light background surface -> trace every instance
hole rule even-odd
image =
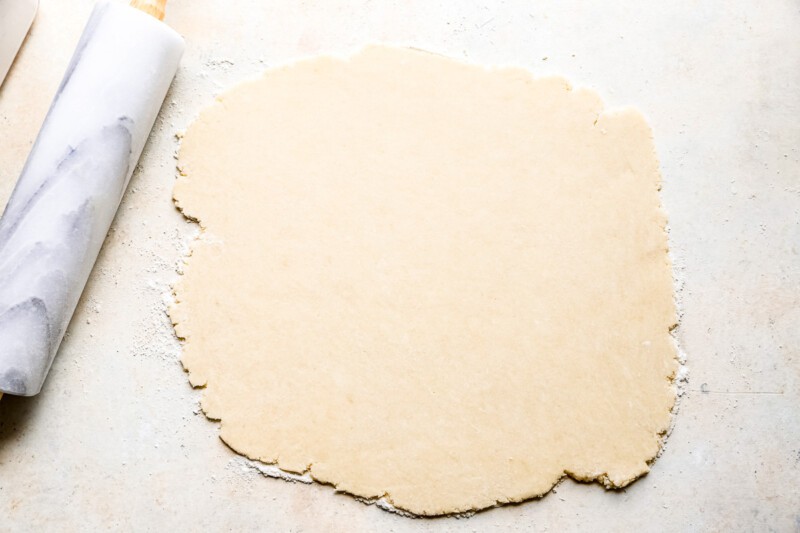
[[[655,531],[800,530],[800,176],[800,6],[795,0],[638,2],[523,1],[435,2],[424,0],[386,1],[170,0],[166,21],[187,39],[187,53],[42,394],[35,399],[5,398],[0,403],[0,531],[136,530],[293,531],[499,531],[568,530]],[[178,360],[179,348],[165,313],[165,296],[197,227],[183,220],[171,204],[177,134],[221,91],[270,67],[318,53],[347,54],[368,43],[407,44],[478,64],[525,66],[538,75],[556,74],[598,91],[609,107],[636,106],[652,124],[664,176],[662,199],[670,217],[670,239],[683,314],[677,337],[688,356],[689,380],[672,435],[651,473],[621,492],[567,480],[543,499],[480,513],[470,518],[408,519],[365,505],[328,487],[264,478],[218,440],[216,425],[204,418]],[[38,19],[0,94],[0,206],[8,198],[93,4],[91,0],[42,0]]]

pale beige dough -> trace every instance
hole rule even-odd
[[[204,228],[175,291],[177,303],[170,311],[179,336],[185,339],[183,361],[193,385],[205,387],[202,406],[210,418],[221,420],[221,438],[237,452],[292,472],[307,472],[315,479],[363,498],[380,498],[415,514],[433,515],[474,510],[545,494],[564,474],[620,488],[648,471],[670,422],[675,396],[676,351],[669,331],[676,321],[664,215],[659,205],[659,173],[649,128],[638,111],[605,112],[593,91],[572,90],[562,78],[537,79],[519,69],[487,70],[417,51],[371,47],[347,61],[322,57],[274,70],[221,96],[187,131],[180,153],[181,175],[174,190],[177,205]]]

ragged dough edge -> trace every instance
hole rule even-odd
[[[688,385],[689,370],[686,364],[687,356],[679,342],[680,323],[683,312],[681,297],[685,282],[683,258],[676,255],[670,244],[670,228],[661,197],[662,181],[661,167],[650,126],[643,115],[635,108],[606,109],[600,96],[592,89],[581,87],[576,88],[565,78],[558,76],[535,77],[528,69],[514,66],[489,67],[454,59],[448,56],[409,46],[404,48],[371,45],[344,55],[317,55],[282,64],[269,69],[253,79],[242,82],[226,92],[254,82],[279,70],[290,69],[303,63],[322,59],[337,62],[347,62],[355,57],[381,50],[410,51],[428,56],[435,56],[464,65],[481,68],[486,72],[494,72],[523,77],[525,82],[544,81],[561,85],[570,96],[579,95],[594,98],[595,119],[593,127],[629,115],[635,116],[647,130],[657,172],[658,209],[667,247],[667,259],[673,283],[674,322],[669,328],[668,333],[675,349],[676,369],[667,379],[674,395],[668,423],[656,436],[657,450],[654,455],[643,462],[638,473],[630,473],[621,479],[614,479],[609,473],[587,474],[567,469],[555,479],[548,489],[518,497],[509,497],[480,507],[437,512],[415,512],[395,504],[389,492],[377,497],[367,497],[342,489],[336,484],[314,475],[312,462],[302,473],[281,468],[279,459],[272,461],[265,458],[253,457],[236,449],[222,436],[224,421],[210,414],[205,402],[201,402],[201,407],[207,419],[218,423],[221,440],[245,461],[248,467],[257,471],[263,476],[291,482],[316,483],[330,486],[337,492],[349,494],[359,501],[405,517],[416,518],[443,516],[466,517],[501,506],[518,504],[542,498],[568,478],[580,483],[598,483],[608,490],[623,489],[649,472],[652,465],[665,451],[668,439],[675,426],[682,399]],[[181,164],[179,148],[176,168],[178,174],[173,193],[173,201],[179,212],[189,221],[199,225],[199,233],[193,238],[179,271],[188,264],[196,245],[206,245],[213,239],[200,214],[191,211],[180,197],[180,189],[191,181]],[[171,286],[172,302],[167,311],[182,346],[190,341],[189,335],[181,332],[183,323],[190,320],[182,316],[180,296],[181,280]],[[182,357],[181,362],[193,388],[206,389],[210,385],[206,379],[199,379]],[[223,105],[223,97],[219,96],[196,117],[193,124],[217,106]],[[184,135],[182,131],[176,137],[182,146]]]

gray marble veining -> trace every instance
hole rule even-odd
[[[76,306],[182,56],[184,44],[179,35],[157,20],[115,0],[103,0],[96,5],[26,164],[0,220],[0,392],[28,396],[39,393]]]

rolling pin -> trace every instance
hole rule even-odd
[[[0,84],[1,86],[34,20],[38,6],[38,0],[0,0]]]
[[[129,5],[113,0],[100,0],[95,6],[0,221],[0,392],[23,396],[38,395],[49,370],[173,78],[185,47],[182,37],[162,22],[166,0],[135,0]]]

